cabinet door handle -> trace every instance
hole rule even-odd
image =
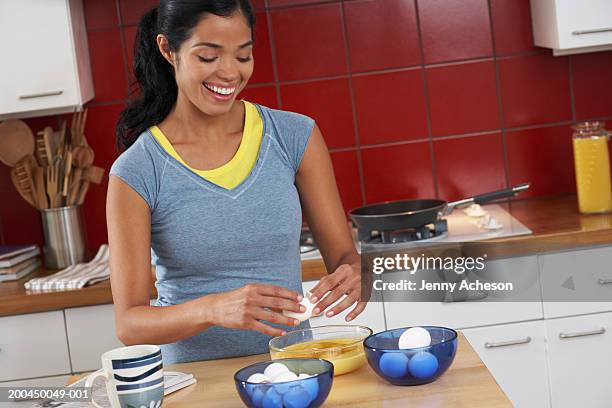
[[[527,338],[522,339],[506,341],[496,342],[485,342],[484,345],[485,348],[491,348],[502,347],[521,344],[525,344],[531,342],[532,338],[529,336],[525,337]]]
[[[595,330],[582,332],[566,333],[560,333],[559,336],[560,339],[565,339],[579,337],[595,335],[600,335],[606,333],[606,330],[603,326],[601,329]]]
[[[612,279],[606,279],[600,278],[598,281],[599,285],[605,285],[612,284]]]
[[[582,30],[578,30],[572,31],[572,33],[571,34],[576,36],[581,35],[599,33],[612,32],[612,27],[607,27],[603,28],[594,29]]]
[[[24,99],[31,99],[35,98],[51,96],[55,96],[63,94],[63,90],[56,90],[58,91],[54,91],[39,93],[33,94],[21,95],[20,94],[19,99],[23,100]]]

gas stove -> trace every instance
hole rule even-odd
[[[483,217],[477,217],[469,216],[463,209],[456,209],[450,214],[435,223],[415,229],[396,231],[359,231],[353,227],[353,237],[357,249],[360,253],[362,248],[375,249],[395,250],[429,242],[463,242],[480,241],[490,239],[532,234],[533,232],[499,205],[495,204],[481,206],[488,216],[494,218],[498,224],[498,228],[488,230],[483,225]],[[320,251],[312,250],[301,255],[302,260],[313,259],[321,259]]]
[[[441,239],[448,236],[448,225],[447,220],[443,219],[437,221],[433,224],[424,225],[418,228],[412,228],[399,230],[385,231],[375,231],[358,229],[357,233],[358,241],[364,244],[393,244],[417,241],[433,241]]]

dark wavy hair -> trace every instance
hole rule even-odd
[[[250,0],[161,0],[158,6],[147,12],[141,19],[138,26],[134,50],[134,75],[138,85],[139,96],[130,102],[122,112],[116,126],[116,144],[121,149],[126,149],[134,143],[140,134],[151,126],[161,122],[170,112],[177,100],[178,90],[172,66],[160,53],[156,40],[157,34],[163,34],[168,40],[170,50],[176,52],[184,41],[188,39],[203,15],[207,13],[222,17],[229,17],[238,11],[244,15],[251,29],[254,38],[255,17]]]

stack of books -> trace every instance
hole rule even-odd
[[[0,245],[0,282],[7,281],[17,280],[39,269],[41,264],[39,258],[40,250],[37,245]]]

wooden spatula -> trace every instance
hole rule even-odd
[[[38,207],[35,202],[33,186],[27,178],[19,177],[16,166],[11,169],[11,179],[16,189],[22,198],[31,205],[38,209]]]
[[[46,192],[44,168],[39,166],[35,166],[33,170],[34,181],[35,191],[37,199],[39,209],[45,209],[49,208],[49,204]]]
[[[45,166],[49,165],[49,159],[47,155],[47,151],[43,136],[41,132],[39,132],[35,140],[35,156],[39,165],[41,166]]]

